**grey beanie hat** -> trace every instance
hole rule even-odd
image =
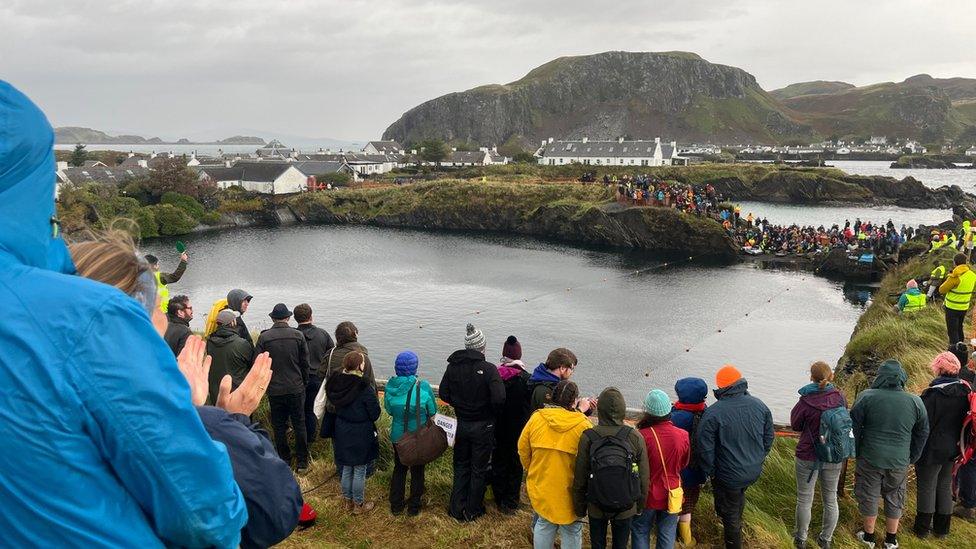
[[[469,323],[466,328],[467,332],[465,339],[465,348],[472,350],[483,351],[486,347],[486,339],[481,330],[477,329],[474,325]]]

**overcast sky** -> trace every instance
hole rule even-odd
[[[819,79],[842,80],[859,85],[900,80],[915,74],[976,77],[976,4],[970,0],[820,0],[814,3],[776,0],[582,0],[318,0],[131,0],[0,0],[0,77],[21,88],[43,108],[54,126],[74,125],[136,132],[144,136],[218,138],[243,129],[353,140],[376,138],[406,110],[430,98],[488,83],[507,83],[555,57],[608,51],[692,51],[713,62],[737,66],[753,74],[767,91],[793,82]]]

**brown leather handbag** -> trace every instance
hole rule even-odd
[[[417,428],[414,432],[408,432],[408,422],[410,415],[410,392],[408,392],[404,413],[403,434],[395,444],[397,454],[401,463],[405,466],[410,467],[427,464],[435,460],[445,452],[448,446],[447,435],[441,427],[435,424],[432,417],[428,417],[427,422],[421,425],[420,420],[420,384],[419,379],[412,389],[416,391],[415,406],[414,410]]]

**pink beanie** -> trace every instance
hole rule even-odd
[[[959,374],[960,368],[961,368],[959,360],[953,353],[947,352],[942,352],[934,358],[930,366],[931,369],[934,375],[946,374],[954,376]]]
[[[912,279],[907,282],[906,286],[908,289],[917,288],[918,288],[918,284],[917,284],[916,280]]]

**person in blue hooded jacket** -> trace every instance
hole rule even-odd
[[[144,307],[114,287],[78,277],[57,228],[54,203],[53,130],[43,114],[29,99],[5,81],[0,81],[0,302],[5,303],[0,322],[0,400],[0,440],[5,441],[0,467],[0,528],[5,546],[76,547],[237,547],[247,518],[245,503],[235,481],[225,446],[211,440],[191,402],[189,387],[168,347],[156,332]]]
[[[695,435],[702,416],[707,408],[705,401],[708,393],[707,383],[701,378],[689,377],[677,380],[674,388],[679,400],[672,407],[671,420],[674,425],[688,432],[691,443],[691,454],[688,466],[681,471],[681,479],[684,495],[682,507],[677,528],[678,539],[687,547],[695,543],[691,531],[691,522],[693,513],[700,495],[701,487],[708,478],[696,464],[697,445]]]
[[[394,466],[390,486],[390,503],[391,513],[395,515],[403,513],[405,505],[404,497],[406,486],[407,471],[410,473],[410,492],[406,505],[408,515],[415,516],[420,513],[425,485],[425,465],[409,467],[402,464],[396,449],[396,444],[404,434],[404,421],[406,416],[406,432],[413,432],[437,413],[436,398],[429,383],[416,377],[420,359],[410,350],[399,353],[395,360],[395,376],[389,379],[384,390],[384,407],[391,418],[391,441],[394,445]],[[419,408],[420,424],[415,413]],[[405,414],[409,400],[409,413]]]

